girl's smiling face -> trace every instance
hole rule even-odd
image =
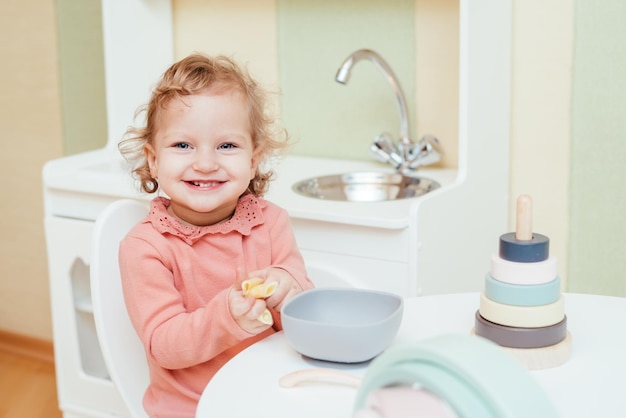
[[[157,179],[162,189],[171,200],[170,213],[187,223],[200,226],[215,224],[231,218],[239,198],[247,189],[251,179],[255,176],[256,168],[247,99],[236,89],[211,89],[202,94],[185,96],[181,99],[174,99],[159,111],[158,125],[152,143],[146,146],[146,155],[152,177]]]

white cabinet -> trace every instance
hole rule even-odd
[[[55,349],[55,362],[57,377],[59,403],[65,417],[97,417],[130,416],[117,391],[109,379],[97,339],[91,304],[89,272],[91,238],[93,222],[48,215],[44,221],[48,247],[49,275],[53,310],[52,314]]]
[[[408,279],[409,275],[408,228],[398,230],[349,225],[339,225],[327,222],[293,218],[292,223],[298,244],[307,265],[307,271],[317,286],[348,286],[390,291],[405,296],[410,294]]]

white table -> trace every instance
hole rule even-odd
[[[368,364],[342,365],[303,358],[291,348],[282,333],[277,333],[243,351],[223,367],[206,387],[197,409],[197,418],[219,417],[224,418],[244,418],[249,417],[350,418],[357,390],[346,386],[317,384],[296,387],[288,389],[279,387],[278,380],[283,375],[296,370],[315,367],[330,367],[349,371],[356,375],[364,375]],[[626,417],[626,324],[626,298],[573,294],[565,294],[565,311],[568,318],[568,329],[573,339],[572,356],[566,364],[555,368],[530,372],[549,396],[562,418],[591,417]],[[443,334],[469,332],[473,326],[474,315],[479,305],[479,294],[468,293],[414,298],[406,300],[402,324],[395,342],[415,341]]]

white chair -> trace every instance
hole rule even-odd
[[[147,215],[148,205],[134,200],[125,199],[116,201],[105,208],[95,222],[92,245],[92,257],[90,270],[91,292],[97,334],[104,360],[112,381],[130,412],[133,418],[144,418],[148,417],[142,406],[142,399],[149,382],[149,372],[143,347],[130,321],[125,304],[122,291],[118,260],[119,243],[133,226]]]

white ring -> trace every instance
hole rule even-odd
[[[483,291],[480,297],[480,305],[479,312],[482,317],[494,323],[513,327],[532,328],[551,326],[558,323],[564,319],[564,300],[561,294],[559,300],[551,304],[535,306],[519,306],[507,305],[495,302],[489,299]]]
[[[533,262],[529,263],[508,261],[501,258],[496,254],[492,254],[491,261],[491,266],[490,273],[493,278],[499,281],[512,284],[527,285],[544,284],[554,280],[557,276],[557,261],[555,256],[549,256],[548,259],[540,262]]]

